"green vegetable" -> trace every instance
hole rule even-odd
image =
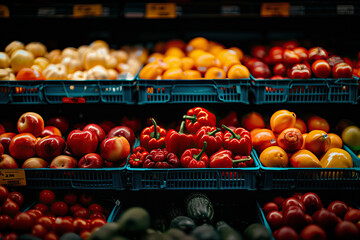
[[[176,228],[181,230],[185,232],[186,233],[190,233],[196,226],[195,222],[190,218],[186,216],[178,216],[173,219],[170,224],[170,228]]]
[[[186,205],[186,209],[188,217],[192,218],[198,225],[205,223],[210,223],[212,220],[214,216],[214,209],[213,205],[211,201],[205,194],[199,193],[195,193],[193,194],[192,194],[188,197]]]
[[[247,227],[244,232],[244,238],[247,240],[269,240],[271,239],[271,235],[268,230],[264,225],[257,223],[256,223]]]
[[[216,229],[220,236],[221,240],[241,240],[243,239],[239,232],[238,232],[230,226],[225,222],[223,221],[218,221],[216,225]]]
[[[106,224],[90,235],[90,240],[109,240],[117,236],[120,231],[120,227],[118,223],[111,222]]]
[[[208,224],[204,224],[197,227],[192,231],[191,235],[195,237],[198,240],[220,240],[220,237],[213,226]]]
[[[148,212],[148,211],[143,208],[139,207],[134,207],[127,209],[120,217],[118,221],[120,233],[126,236],[139,236],[143,234],[150,226],[150,216]]]

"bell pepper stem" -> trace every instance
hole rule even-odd
[[[220,127],[219,129],[218,127],[216,130],[209,132],[206,133],[210,136],[215,136],[216,133],[221,131]]]
[[[194,155],[193,158],[198,161],[199,161],[199,160],[201,156],[204,152],[207,146],[207,142],[205,141],[204,140],[204,145],[201,151],[198,155]]]
[[[221,126],[232,134],[231,140],[232,138],[241,139],[241,136],[237,134],[231,129],[225,125],[224,124]]]
[[[197,119],[196,115],[188,116],[190,115],[185,115],[184,114],[183,119],[186,119],[191,120],[192,124],[193,123],[197,121]]]
[[[182,121],[180,126],[179,133],[179,134],[183,134],[184,132],[185,121]]]
[[[160,133],[157,132],[157,124],[154,118],[150,118],[151,122],[152,121],[154,128],[154,132],[153,132],[150,134],[152,138],[154,138],[159,139],[160,137]]]
[[[243,159],[236,160],[232,160],[233,162],[233,164],[244,162],[249,161],[251,160],[251,156],[247,156],[247,158]]]

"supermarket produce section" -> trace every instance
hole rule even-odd
[[[271,2],[207,1],[101,1],[12,1],[0,2],[0,24],[3,28],[0,43],[0,103],[2,111],[0,118],[0,240],[30,239],[35,240],[143,240],[150,239],[159,240],[360,240],[360,204],[357,194],[360,188],[360,123],[359,119],[360,35],[351,26],[359,20],[360,6],[357,2],[321,1]],[[52,26],[44,29],[44,21]]]

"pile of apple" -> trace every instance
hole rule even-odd
[[[78,234],[81,238],[85,239],[89,237],[91,233],[98,228],[106,224],[110,209],[106,209],[102,206],[94,202],[93,196],[85,193],[77,194],[70,192],[65,194],[63,197],[50,190],[42,190],[38,196],[39,201],[30,209],[24,212],[20,212],[19,209],[23,202],[23,198],[21,194],[16,192],[8,193],[6,188],[0,185],[0,203],[7,194],[7,198],[2,205],[2,211],[0,217],[0,237],[3,236],[5,240],[15,239],[22,234],[30,234],[38,238],[48,240],[56,240],[64,234],[70,232]]]
[[[257,79],[282,79],[286,78],[295,79],[326,78],[352,78],[355,65],[353,61],[348,58],[335,55],[329,55],[327,50],[321,47],[314,47],[309,50],[300,46],[298,42],[294,41],[289,41],[280,46],[275,46],[267,50],[266,46],[255,46],[251,52],[251,57],[244,58],[244,63],[249,69],[253,77]]]
[[[64,135],[68,130],[69,124],[65,118],[50,118],[45,126],[43,118],[39,114],[32,112],[27,112],[20,117],[17,123],[18,134],[13,132],[6,132],[6,130],[0,123],[0,169],[19,168],[77,168],[89,168],[120,167],[125,165],[128,156],[135,142],[135,135],[133,130],[126,126],[115,126],[111,121],[103,121],[102,127],[96,124],[90,124],[83,126],[80,124],[65,137]]]
[[[56,49],[49,52],[46,46],[39,42],[32,42],[25,44],[19,41],[14,41],[7,45],[4,52],[0,52],[0,80],[76,80],[99,79],[107,79],[116,80],[119,74],[129,73],[133,76],[135,76],[147,58],[147,50],[140,46],[125,46],[120,49],[114,49],[110,48],[109,44],[101,40],[97,40],[88,45],[83,45],[78,48],[68,47],[62,50]]]

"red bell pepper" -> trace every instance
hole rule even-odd
[[[204,151],[206,150],[207,144],[208,143],[204,142],[204,146],[202,149],[192,148],[185,151],[182,156],[180,160],[181,164],[182,167],[189,168],[205,168],[209,166],[209,158]]]
[[[248,156],[251,154],[252,145],[252,142],[250,132],[245,129],[240,127],[233,130],[228,127],[224,125],[223,126],[227,131],[224,136],[224,141],[223,145],[224,149],[232,150],[231,151],[235,154],[233,155]]]
[[[214,114],[203,108],[199,107],[195,107],[195,108],[190,109],[187,111],[187,115],[184,115],[183,118],[186,119],[186,126],[190,133],[194,134],[203,126],[212,126],[212,127],[216,125],[216,118]]]
[[[234,127],[236,128],[240,126],[240,125],[237,114],[235,111],[231,111],[226,117],[220,120],[217,124],[218,127],[221,128],[222,128],[222,124],[223,125]],[[224,130],[226,129],[221,129]]]
[[[196,147],[201,149],[202,148],[203,148],[205,140],[207,142],[207,146],[205,150],[205,153],[209,156],[216,152],[222,147],[224,138],[223,133],[222,133],[220,128],[205,126],[203,126],[198,130],[194,136],[194,142]]]
[[[250,156],[248,156],[244,159],[240,159],[243,157],[239,156],[234,156],[236,157],[232,158],[233,154],[230,150],[222,150],[224,151],[220,151],[214,154],[210,157],[210,168],[233,168],[235,163],[236,164],[243,163],[252,160]]]
[[[140,145],[145,148],[148,152],[152,150],[152,149],[163,148],[165,144],[165,139],[167,132],[165,129],[158,126],[157,125],[154,119],[151,119],[153,124],[152,126],[146,128],[141,132],[140,137]]]
[[[174,153],[170,153],[165,149],[154,149],[150,151],[150,153],[144,158],[143,167],[144,168],[175,168],[180,167],[180,162],[179,160]]]
[[[140,152],[132,153],[129,158],[129,163],[131,166],[132,167],[137,168],[142,167],[143,161],[144,163],[144,159],[149,153],[146,151],[142,152]]]
[[[184,151],[188,149],[193,147],[193,136],[190,134],[186,134],[183,132],[185,124],[185,121],[182,121],[181,124],[179,132],[173,129],[169,130],[165,138],[165,145],[167,150],[177,155],[178,158],[182,158],[181,157]]]

